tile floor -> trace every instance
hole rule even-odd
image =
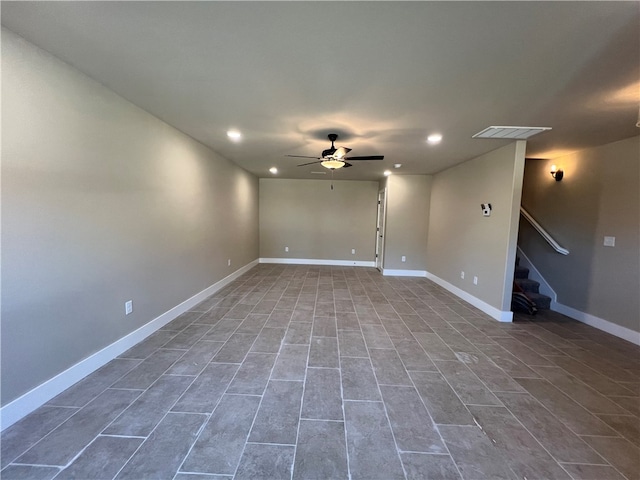
[[[276,479],[564,479],[638,479],[640,475],[640,348],[553,312],[543,313],[533,320],[520,316],[514,324],[500,324],[425,279],[383,277],[374,269],[301,266],[260,265],[5,431],[2,436],[2,479]]]

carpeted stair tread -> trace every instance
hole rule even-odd
[[[529,273],[529,269],[523,266],[519,265],[519,258],[517,258],[515,269],[514,281],[525,293],[530,300],[534,302],[538,310],[546,310],[550,309],[551,298],[545,295],[539,293],[539,282],[528,278]]]
[[[525,267],[517,265],[516,264],[515,271],[515,278],[518,279],[524,279],[528,278],[529,273],[529,269]]]
[[[551,298],[545,295],[539,293],[527,292],[526,294],[536,305],[539,310],[546,310],[550,309]]]
[[[523,289],[527,294],[530,292],[535,293],[539,293],[539,289],[540,283],[534,280],[526,278],[516,278],[515,283]]]

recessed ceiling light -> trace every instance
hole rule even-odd
[[[236,130],[229,130],[228,132],[227,130],[227,135],[230,139],[234,141],[238,141],[240,140],[242,136],[240,132]]]
[[[440,143],[442,139],[442,135],[440,134],[432,134],[428,136],[427,141],[428,143],[433,145],[436,144]]]
[[[269,170],[272,174],[276,174],[278,171],[279,170],[275,167],[271,167]]]
[[[393,173],[389,170],[385,170],[384,173],[385,176],[389,176]]]
[[[399,163],[395,163],[397,164],[394,164],[394,168],[398,169],[399,168],[403,165]]]

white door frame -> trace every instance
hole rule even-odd
[[[384,263],[384,248],[386,216],[386,189],[384,189],[379,191],[378,196],[376,232],[376,268],[382,272]]]

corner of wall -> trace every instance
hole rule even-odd
[[[427,242],[427,270],[450,285],[490,306],[498,312],[509,312],[517,241],[518,219],[526,142],[518,141],[507,145],[433,175]],[[490,217],[482,216],[481,203],[492,203],[493,209]]]

